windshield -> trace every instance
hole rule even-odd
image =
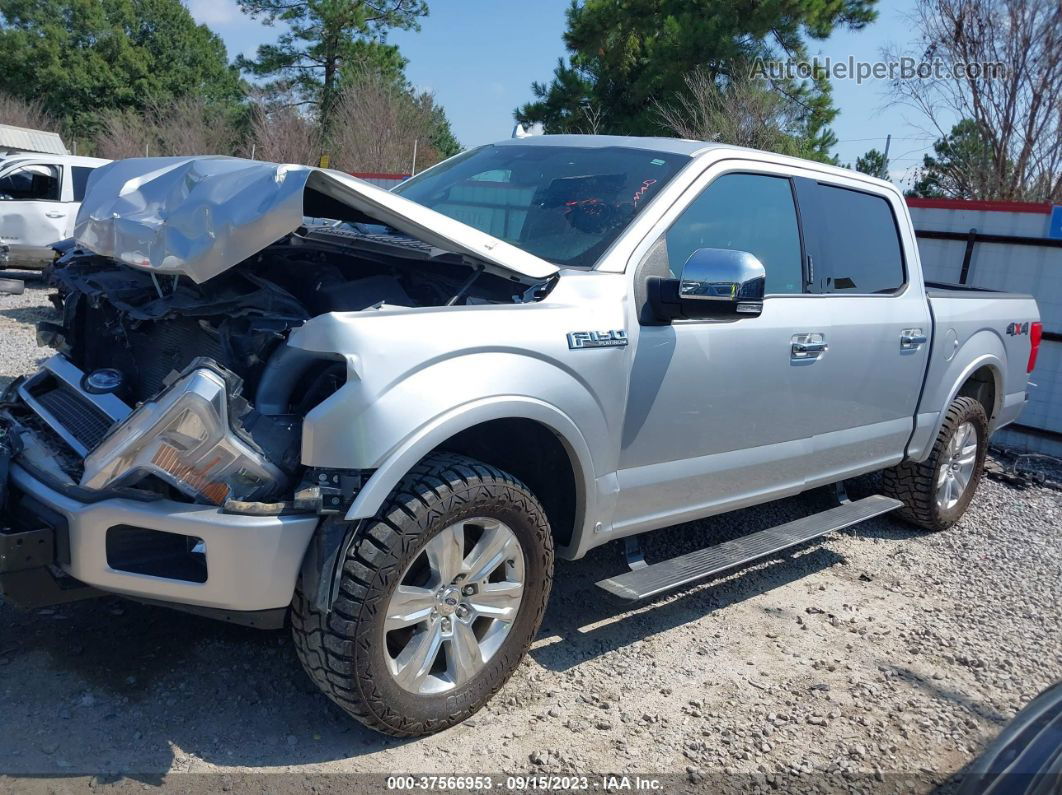
[[[487,145],[459,155],[398,186],[393,192],[478,229],[559,266],[591,267],[636,215],[690,159],[684,155],[618,147],[589,148],[542,145]]]

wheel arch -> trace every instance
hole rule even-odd
[[[348,522],[373,516],[405,474],[427,455],[440,450],[461,453],[498,467],[523,480],[542,503],[552,526],[555,542],[560,547],[567,547],[582,531],[588,516],[593,516],[594,478],[590,448],[576,424],[558,408],[533,398],[514,396],[482,400],[450,411],[420,429],[393,450],[373,473],[357,495],[345,517]],[[515,436],[514,443],[499,440]]]
[[[933,443],[942,428],[947,409],[955,398],[962,396],[972,397],[983,405],[989,424],[989,432],[993,431],[993,420],[1001,412],[1004,396],[1004,365],[1002,343],[995,339],[995,345],[986,346],[999,349],[981,353],[963,364],[958,356],[938,379],[939,388],[933,390],[936,396],[928,395],[924,402],[925,406],[934,409],[928,413],[920,408],[916,429],[908,448],[910,459],[917,461],[924,461],[931,452]]]
[[[986,362],[969,374],[952,396],[948,403],[958,397],[970,397],[978,401],[984,409],[990,428],[993,419],[998,413],[1002,399],[1002,373],[992,364]]]

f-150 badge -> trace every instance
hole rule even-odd
[[[573,350],[578,349],[608,347],[621,347],[629,344],[625,330],[611,330],[607,331],[581,331],[567,333],[568,347]]]

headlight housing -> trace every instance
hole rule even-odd
[[[85,459],[81,486],[94,489],[130,484],[152,474],[197,500],[219,505],[230,499],[254,501],[267,499],[277,493],[286,482],[286,476],[249,441],[236,433],[230,423],[230,404],[226,380],[220,373],[206,365],[189,369],[153,400],[147,401],[114,428]]]

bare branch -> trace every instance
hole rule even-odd
[[[58,132],[58,123],[44,111],[42,103],[38,101],[25,101],[17,97],[4,93],[0,93],[0,124],[5,124],[25,128],[51,132]]]
[[[347,82],[336,103],[331,138],[334,167],[349,171],[375,171],[408,173],[413,163],[414,147],[417,153],[416,166],[417,171],[439,162],[440,156],[431,144],[435,126],[433,116],[435,109],[434,98],[429,94],[413,95],[402,86],[373,70],[363,70]]]
[[[937,129],[940,138],[945,138],[957,120],[968,119],[974,122],[991,151],[991,167],[956,178],[955,186],[981,198],[1062,202],[1062,72],[1062,8],[1056,0],[919,0],[911,25],[921,35],[905,53],[894,49],[885,55],[892,61],[905,54],[918,60],[939,61],[945,73],[922,79],[895,79],[892,84],[893,100],[917,109]],[[956,73],[958,66],[1001,64],[1007,70],[1005,76],[987,76],[968,71]]]
[[[771,151],[790,152],[797,134],[802,105],[786,94],[776,91],[767,81],[755,78],[738,69],[735,76],[718,83],[706,70],[692,71],[686,78],[686,90],[671,104],[655,103],[655,109],[662,122],[678,136],[689,139],[715,141]]]
[[[260,93],[254,100],[252,123],[252,133],[253,151],[255,159],[273,162],[315,165],[319,162],[323,149],[319,128],[313,119],[308,117],[297,108],[307,103],[295,101],[289,94],[282,93],[268,98]]]

